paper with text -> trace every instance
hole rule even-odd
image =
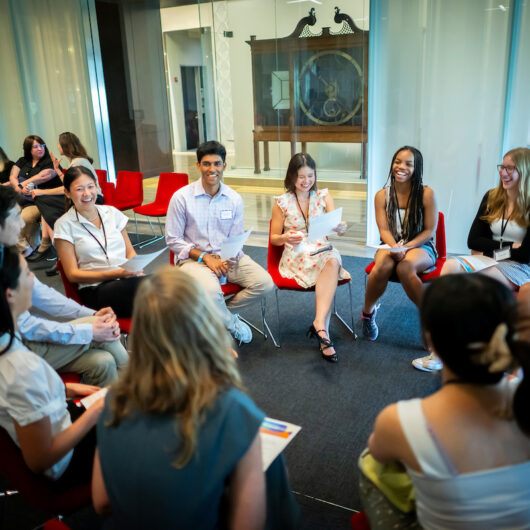
[[[260,435],[262,447],[262,454],[263,470],[266,471],[275,458],[279,455],[292,440],[301,429],[301,427],[290,423],[269,418],[265,418],[260,427]]]

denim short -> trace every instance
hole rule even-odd
[[[438,255],[433,241],[432,240],[427,242],[419,247],[416,248],[418,248],[425,251],[432,259],[433,266],[436,262]]]

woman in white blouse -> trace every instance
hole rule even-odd
[[[119,319],[131,317],[134,297],[137,287],[143,276],[143,271],[131,272],[119,267],[136,254],[129,239],[126,229],[128,218],[113,206],[96,205],[97,195],[96,179],[89,169],[80,166],[68,169],[65,173],[63,179],[65,194],[72,205],[63,216],[56,221],[54,242],[65,273],[70,282],[79,284],[79,293],[83,304],[96,310],[110,305]]]
[[[94,393],[99,388],[82,384],[64,383],[51,366],[24,346],[16,330],[18,316],[30,308],[34,275],[29,270],[24,259],[12,248],[0,246],[0,425],[20,448],[27,466],[35,473],[41,473],[65,486],[87,482],[90,476],[95,443],[94,426],[103,407],[103,399],[99,400],[85,412],[74,405],[69,413],[66,398]]]

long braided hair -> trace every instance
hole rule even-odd
[[[424,189],[422,180],[423,170],[423,157],[420,151],[414,147],[408,146],[403,146],[396,151],[393,156],[386,185],[390,182],[389,197],[386,207],[389,228],[391,233],[396,240],[402,239],[406,242],[414,238],[423,228],[424,211],[423,204],[423,191]],[[399,153],[406,150],[410,151],[414,156],[414,167],[411,179],[411,189],[407,205],[406,217],[403,221],[402,233],[400,234],[396,221],[396,213],[399,208],[395,186],[395,180],[392,170],[394,162]]]

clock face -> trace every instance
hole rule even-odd
[[[342,50],[330,50],[316,53],[307,58],[302,64],[298,78],[298,100],[300,109],[302,113],[297,120],[298,125],[311,125],[315,123],[319,125],[357,125],[357,115],[361,113],[363,92],[363,75],[361,67],[352,54]]]

